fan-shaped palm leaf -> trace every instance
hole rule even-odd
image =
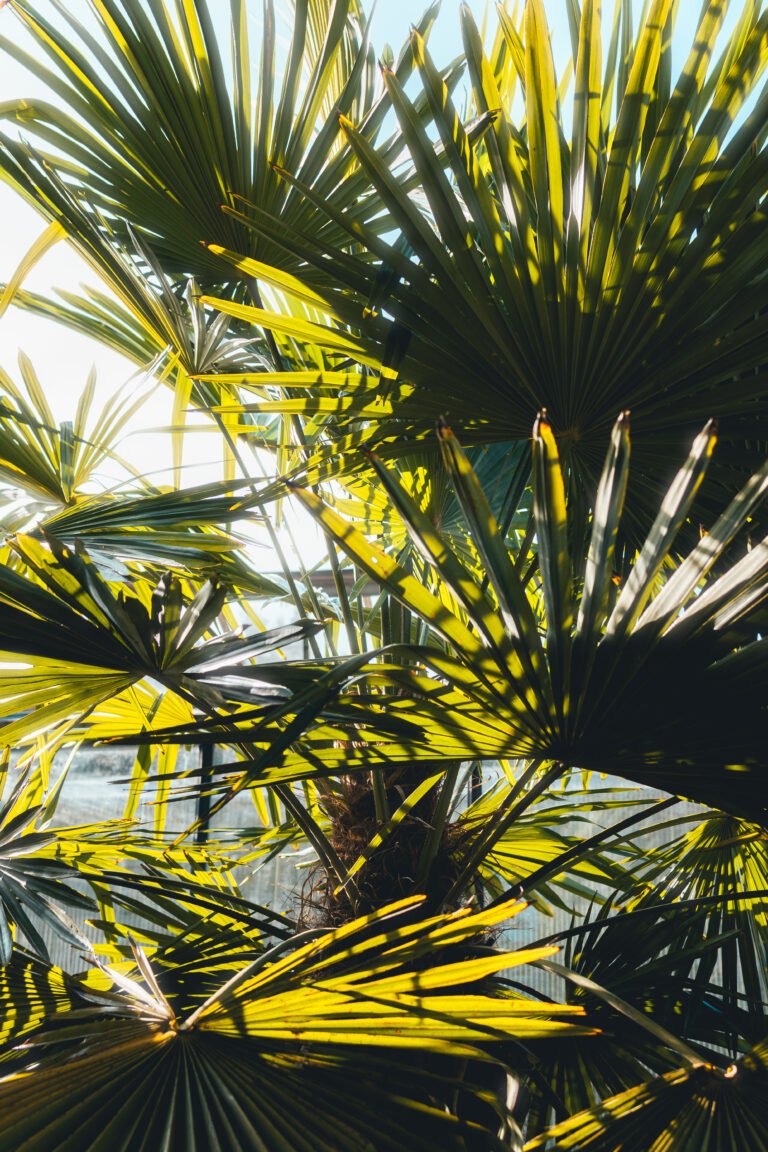
[[[635,493],[624,531],[646,527],[678,454],[696,426],[712,415],[721,419],[724,446],[701,497],[719,511],[723,488],[735,490],[740,470],[755,467],[754,445],[764,434],[767,407],[762,338],[764,319],[766,94],[759,87],[768,59],[768,15],[749,2],[720,57],[715,48],[728,3],[705,5],[686,61],[675,85],[670,85],[668,43],[678,8],[671,0],[653,0],[634,39],[630,5],[620,5],[622,51],[613,50],[603,75],[600,5],[573,3],[575,83],[572,106],[560,101],[543,0],[527,0],[518,21],[501,13],[505,42],[493,61],[486,56],[468,5],[461,12],[475,110],[488,116],[488,130],[473,144],[418,32],[411,43],[433,124],[426,126],[397,76],[385,68],[385,83],[424,195],[419,199],[403,187],[389,162],[347,118],[342,123],[350,147],[401,231],[408,253],[350,221],[347,238],[368,248],[364,258],[339,257],[314,236],[278,232],[287,250],[311,266],[301,277],[326,300],[327,316],[306,338],[332,349],[341,332],[347,341],[342,356],[377,370],[349,378],[339,393],[318,389],[269,404],[288,411],[333,414],[336,429],[361,429],[404,450],[443,414],[468,442],[525,438],[535,411],[546,406],[573,484],[591,499],[615,411],[632,409],[636,455],[647,482]],[[346,221],[286,164],[285,178],[340,226]],[[284,316],[252,312],[252,322],[279,331],[289,322]],[[263,236],[273,228],[266,216],[252,213],[252,225]],[[511,72],[524,100],[514,104]],[[445,150],[438,158],[434,135]]]
[[[429,1099],[447,1088],[423,1063],[424,1054],[466,1055],[507,1036],[553,1037],[580,1031],[579,1026],[558,1018],[558,1006],[458,989],[531,957],[524,953],[502,953],[438,965],[427,972],[418,971],[418,958],[468,940],[514,910],[509,906],[494,914],[466,912],[424,921],[393,918],[419,909],[412,900],[331,932],[314,932],[287,955],[285,943],[234,973],[187,1016],[178,1016],[191,970],[186,963],[181,984],[173,987],[173,968],[152,968],[139,950],[136,957],[143,985],[114,972],[112,991],[82,988],[91,1010],[55,1015],[29,1048],[30,1071],[15,1074],[0,1084],[5,1119],[3,1140],[43,1147],[57,1141],[86,1150],[107,1137],[115,1148],[128,1148],[137,1137],[203,1148],[214,1138],[219,1149],[267,1146],[363,1150],[374,1138],[376,1147],[396,1150],[407,1136],[410,1147],[427,1149],[436,1137],[443,1146],[462,1149],[467,1128]],[[360,1093],[350,1102],[344,1089],[354,1075]],[[46,1059],[47,1044],[56,1040],[56,1059]]]
[[[89,428],[89,421],[96,381],[92,372],[79,399],[74,420],[57,424],[46,399],[45,392],[31,362],[22,354],[19,361],[25,389],[19,388],[5,372],[0,371],[0,390],[4,397],[0,419],[0,482],[5,487],[22,489],[34,502],[27,512],[26,506],[20,510],[28,522],[69,505],[78,497],[104,464],[111,460],[122,462],[116,452],[118,434],[149,396],[146,387],[129,395],[119,392],[113,396]],[[6,513],[6,531],[14,530],[13,518]]]
[[[433,573],[449,586],[460,608],[454,612],[312,493],[298,491],[301,500],[356,565],[390,592],[449,647],[411,650],[431,677],[402,669],[370,674],[398,689],[397,710],[402,717],[423,725],[424,745],[380,746],[381,758],[438,757],[447,732],[464,745],[462,754],[454,743],[452,758],[533,757],[615,774],[764,820],[762,760],[756,753],[765,721],[761,690],[765,643],[760,637],[761,606],[766,594],[766,542],[734,557],[717,578],[707,578],[768,487],[768,466],[763,467],[680,565],[669,556],[712,456],[716,437],[711,426],[702,431],[669,491],[640,552],[623,576],[614,570],[614,550],[624,502],[629,460],[628,421],[622,417],[615,427],[596,501],[586,568],[570,557],[564,485],[555,438],[546,420],[538,421],[534,434],[534,513],[539,555],[538,576],[546,630],[542,636],[527,585],[510,556],[464,453],[449,430],[441,433],[445,454],[486,578],[481,581],[463,565],[385,467],[378,466],[379,476]],[[359,764],[378,760],[373,741],[350,759]]]
[[[200,2],[152,0],[140,9],[117,0],[92,0],[89,25],[57,3],[48,14],[22,1],[11,6],[51,62],[48,67],[5,36],[0,45],[42,79],[54,95],[66,94],[66,110],[42,101],[17,100],[2,111],[34,134],[44,151],[45,167],[30,146],[5,134],[2,145],[4,175],[36,206],[49,215],[54,199],[51,173],[59,172],[124,245],[129,227],[143,230],[168,273],[200,276],[205,283],[226,283],[226,269],[199,245],[205,238],[283,261],[283,253],[272,244],[254,243],[246,230],[221,213],[220,206],[242,197],[264,205],[299,228],[313,227],[314,211],[273,171],[272,162],[286,163],[322,188],[334,202],[365,214],[371,191],[349,155],[338,148],[338,111],[369,121],[373,135],[384,116],[374,97],[372,60],[364,36],[364,19],[356,1],[297,3],[287,55],[283,61],[274,7],[270,1],[263,8],[258,76],[252,62],[249,14],[242,0],[232,0],[223,14]],[[77,236],[77,222],[64,215],[60,220],[69,236]],[[343,232],[333,223],[324,229],[333,244]],[[404,55],[403,78],[411,67],[410,53]]]
[[[593,1109],[575,1116],[526,1144],[525,1152],[547,1149],[572,1149],[587,1152],[659,1152],[668,1148],[689,1152],[715,1152],[728,1148],[757,1152],[765,1146],[768,1135],[763,1104],[768,1073],[768,1050],[763,1042],[726,1070],[706,1064],[676,1070],[606,1100]]]

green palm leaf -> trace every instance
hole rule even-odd
[[[727,4],[706,5],[680,78],[669,91],[667,43],[678,7],[667,0],[648,5],[633,47],[629,6],[621,4],[621,38],[630,55],[616,51],[600,75],[600,7],[584,4],[576,42],[573,133],[559,101],[542,3],[527,0],[516,24],[506,15],[503,26],[525,90],[525,113],[517,113],[511,84],[499,62],[486,57],[468,6],[462,12],[473,104],[493,125],[470,147],[454,105],[417,32],[412,37],[413,52],[432,120],[432,134],[395,76],[384,76],[424,197],[415,198],[399,185],[397,175],[357,127],[343,123],[349,146],[395,220],[413,257],[349,224],[348,240],[367,247],[365,257],[352,258],[284,230],[286,247],[305,258],[304,285],[321,293],[328,312],[345,318],[323,335],[327,345],[344,335],[352,360],[389,366],[378,382],[367,373],[351,377],[342,394],[310,393],[299,406],[291,393],[285,410],[311,412],[320,395],[337,433],[367,427],[368,437],[402,453],[443,415],[469,443],[526,438],[536,412],[546,407],[573,487],[592,501],[614,413],[632,409],[635,459],[647,479],[624,519],[623,532],[642,538],[678,452],[709,416],[721,419],[721,453],[698,502],[707,523],[760,457],[767,408],[761,346],[765,226],[763,208],[766,96],[758,90],[767,60],[768,17],[750,4],[719,62],[713,53]],[[375,278],[385,266],[393,270],[384,316],[369,313]],[[323,200],[295,170],[288,179],[324,213]],[[279,329],[285,318],[260,314],[254,322]],[[266,218],[253,216],[253,226],[262,237],[270,231]],[[756,99],[738,127],[734,125],[751,94]],[[431,140],[437,133],[443,148],[439,157]],[[339,456],[336,471],[350,463]]]
[[[11,39],[3,37],[0,46],[42,78],[53,93],[66,95],[66,112],[46,102],[20,100],[4,110],[6,119],[16,119],[35,135],[49,169],[83,193],[92,211],[106,220],[117,242],[125,244],[131,227],[143,230],[168,273],[197,274],[207,283],[226,283],[226,269],[199,244],[201,240],[217,241],[226,247],[283,263],[281,249],[252,241],[250,234],[220,209],[242,198],[261,204],[300,228],[312,224],[312,213],[275,173],[272,162],[288,164],[324,189],[324,194],[360,213],[371,196],[366,182],[334,145],[338,137],[338,111],[371,121],[372,132],[383,116],[375,97],[362,13],[354,1],[297,4],[286,60],[282,60],[274,6],[264,4],[259,70],[252,61],[246,5],[233,0],[220,23],[204,3],[153,0],[140,10],[116,0],[93,0],[94,29],[57,5],[50,16],[23,2],[13,4],[13,10],[48,58],[48,65],[28,55]],[[5,134],[2,144],[5,177],[46,214],[51,213],[53,178],[37,162],[33,148]],[[77,238],[78,223],[64,212],[60,220],[68,235]],[[327,238],[335,240],[339,231],[331,225]]]
[[[504,548],[470,467],[449,432],[442,433],[448,463],[478,552],[496,572],[492,584],[466,568],[434,530],[426,533],[422,517],[389,470],[379,467],[380,478],[433,571],[462,592],[453,611],[310,492],[298,491],[301,501],[356,565],[423,621],[449,649],[413,649],[413,655],[434,678],[422,682],[440,702],[439,715],[417,700],[415,676],[410,679],[411,704],[396,703],[400,716],[423,726],[424,744],[380,747],[386,757],[429,756],[446,746],[437,732],[452,727],[452,758],[532,757],[614,774],[764,821],[760,759],[753,752],[764,723],[760,690],[764,643],[760,637],[767,554],[764,543],[743,554],[732,542],[766,490],[768,471],[762,469],[678,568],[670,555],[712,454],[714,435],[710,427],[701,434],[669,491],[640,553],[623,575],[613,571],[610,546],[622,509],[613,494],[623,486],[624,453],[610,450],[593,516],[590,573],[583,592],[578,567],[569,556],[556,444],[545,423],[538,424],[539,465],[534,472],[534,509],[547,635],[543,645],[529,598],[532,593]],[[602,608],[582,609],[582,597],[614,585]],[[372,740],[358,759],[375,763],[380,755]],[[410,677],[405,669],[390,679],[402,692]],[[717,576],[707,580],[707,573],[725,554],[729,560]],[[378,710],[387,711],[387,697],[381,697]]]
[[[63,1139],[62,1147],[94,1148],[106,1137],[115,1148],[130,1148],[137,1137],[202,1148],[214,1140],[221,1149],[264,1146],[331,1149],[398,1148],[409,1130],[409,1146],[427,1149],[432,1139],[460,1150],[473,1126],[460,1123],[432,1099],[447,1087],[423,1061],[428,1052],[447,1058],[467,1054],[510,1035],[540,1037],[579,1032],[579,1026],[558,1018],[558,1007],[524,999],[458,991],[505,967],[531,959],[527,954],[502,953],[440,965],[427,973],[413,969],[421,956],[463,943],[513,911],[509,906],[495,914],[466,912],[421,921],[405,915],[418,909],[418,901],[406,901],[332,932],[313,932],[290,953],[284,943],[236,971],[190,1014],[180,1018],[176,1011],[190,974],[188,957],[181,986],[173,987],[174,970],[161,963],[155,970],[137,949],[136,959],[142,984],[114,971],[111,991],[81,986],[90,1009],[53,1015],[26,1056],[30,1068],[0,1082],[5,1120],[3,1140],[41,1148]],[[351,1103],[343,1087],[351,1074],[360,1089]],[[46,1059],[47,1044],[56,1039],[57,1057]],[[224,1107],[230,1120],[220,1127]]]
[[[768,1136],[763,1105],[768,1065],[768,1052],[763,1042],[725,1071],[704,1063],[696,1067],[679,1069],[603,1101],[598,1107],[575,1116],[526,1144],[526,1152],[547,1148],[584,1150],[595,1152],[659,1152],[673,1141],[676,1149],[707,1152],[727,1148],[742,1148],[755,1152],[764,1145]]]

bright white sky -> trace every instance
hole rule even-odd
[[[132,374],[132,366],[117,355],[55,323],[37,319],[11,307],[0,321],[0,364],[15,377],[18,349],[24,349],[34,361],[57,419],[69,419],[91,365],[96,365],[101,396],[108,396]],[[0,183],[0,281],[6,281],[43,227],[42,219],[4,184]],[[58,244],[39,264],[27,281],[28,288],[48,294],[55,287],[75,289],[85,280],[93,280],[93,274],[65,244]],[[409,0],[381,0],[373,20],[373,41],[379,50],[387,40],[397,49],[407,35],[409,25],[423,5]],[[145,431],[133,434],[123,447],[124,454],[145,471],[168,465],[167,436]],[[5,101],[43,94],[43,86],[0,50],[0,108]],[[446,0],[432,39],[433,55],[440,61],[447,61],[460,51],[458,0]],[[141,429],[159,428],[170,422],[170,394],[160,387],[134,423]],[[564,0],[546,0],[557,56],[567,45],[568,34]],[[677,39],[679,55],[688,49],[692,27],[699,8],[698,0],[682,0]],[[216,443],[213,437],[201,436],[184,459],[190,463],[208,461]],[[19,36],[19,24],[7,7],[0,12],[0,33],[8,37]],[[188,482],[217,477],[210,468],[190,467]],[[70,10],[78,17],[87,13],[89,0],[69,0]],[[471,3],[480,19],[484,4],[475,0]],[[46,0],[41,0],[41,12],[45,12]],[[261,6],[254,0],[253,8],[256,13]],[[733,3],[734,16],[741,5]]]

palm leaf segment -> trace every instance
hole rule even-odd
[[[446,646],[412,650],[423,670],[371,666],[371,686],[389,683],[398,690],[397,715],[423,727],[423,744],[367,746],[347,761],[351,765],[412,758],[536,758],[615,774],[765,821],[768,817],[760,754],[765,728],[763,689],[767,644],[760,636],[768,568],[768,543],[763,541],[741,555],[733,542],[768,486],[768,465],[764,465],[682,562],[671,559],[675,542],[708,467],[717,438],[711,425],[699,435],[665,498],[644,544],[623,576],[613,565],[629,469],[629,430],[626,416],[615,425],[596,499],[588,557],[584,569],[570,555],[564,483],[555,436],[545,418],[534,429],[533,500],[538,559],[536,585],[530,584],[506,546],[466,457],[450,430],[440,433],[446,458],[482,568],[467,568],[401,488],[392,472],[378,464],[379,476],[433,574],[431,580],[417,580],[314,495],[299,489],[298,497],[357,566],[420,618]],[[438,578],[450,588],[457,606],[453,610],[428,590]],[[387,698],[371,695],[372,709],[388,710]]]
[[[545,407],[576,482],[593,494],[615,412],[632,409],[637,460],[649,483],[635,494],[632,512],[646,531],[658,493],[653,477],[666,478],[695,428],[712,416],[721,418],[723,449],[701,497],[706,502],[721,482],[733,492],[740,468],[751,469],[742,444],[763,437],[768,407],[764,366],[766,120],[768,100],[759,86],[768,58],[768,15],[749,2],[721,54],[714,51],[728,3],[706,4],[683,71],[672,86],[669,43],[678,6],[671,0],[653,0],[634,39],[630,4],[622,4],[604,67],[600,7],[597,3],[572,4],[575,76],[572,105],[555,73],[542,0],[528,0],[518,22],[505,13],[492,58],[486,54],[468,6],[463,6],[463,31],[474,109],[486,119],[486,130],[473,142],[419,34],[411,42],[432,123],[426,123],[395,73],[385,70],[385,83],[420,186],[420,198],[400,185],[397,174],[349,120],[342,122],[347,142],[403,235],[399,248],[350,222],[347,240],[367,246],[366,257],[339,259],[313,237],[292,237],[287,226],[280,234],[288,250],[311,265],[302,278],[326,300],[326,320],[305,337],[332,354],[346,333],[345,357],[369,368],[332,389],[332,371],[303,393],[300,378],[284,399],[266,401],[266,410],[318,413],[405,449],[443,414],[467,442],[525,438],[536,412]],[[340,225],[345,221],[295,171],[284,176]],[[287,319],[253,312],[252,321],[281,330]],[[255,216],[252,224],[265,236],[272,224]],[[332,268],[338,287],[326,286]]]
[[[0,1082],[4,1121],[0,1147],[95,1149],[105,1141],[118,1152],[137,1146],[234,1149],[264,1147],[359,1152],[368,1147],[395,1149],[465,1148],[464,1137],[471,1128],[440,1110],[439,1097],[457,1086],[456,1065],[436,1065],[443,1073],[430,1072],[425,1053],[442,1059],[480,1054],[481,1047],[510,1038],[543,1038],[584,1032],[554,1005],[472,990],[494,973],[543,954],[495,952],[418,970],[418,958],[465,943],[516,911],[508,904],[493,913],[462,913],[414,921],[420,901],[411,899],[301,944],[286,956],[284,944],[238,970],[183,1018],[177,1015],[177,1005],[189,1002],[189,985],[199,986],[206,974],[188,961],[179,972],[135,954],[142,983],[115,971],[110,991],[82,984],[77,1011],[69,1013],[66,1000],[28,1040],[27,1068]],[[6,984],[6,1008],[11,1006],[16,986]]]

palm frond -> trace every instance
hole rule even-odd
[[[554,1005],[460,988],[475,986],[495,971],[534,958],[524,953],[502,953],[440,964],[428,973],[417,970],[420,957],[463,943],[514,911],[510,906],[494,914],[465,912],[423,921],[412,917],[420,902],[406,901],[332,932],[316,931],[264,954],[234,972],[184,1018],[177,1014],[188,983],[198,986],[205,971],[192,971],[189,957],[177,968],[152,964],[136,949],[137,978],[112,971],[112,989],[81,986],[86,1010],[54,1014],[24,1053],[29,1067],[1,1081],[6,1140],[71,1144],[76,1135],[81,1150],[108,1136],[115,1148],[129,1148],[137,1135],[204,1148],[226,1102],[229,1121],[217,1137],[222,1150],[277,1139],[296,1148],[364,1149],[373,1137],[377,1147],[395,1150],[407,1135],[410,1147],[427,1149],[436,1137],[444,1147],[465,1148],[464,1137],[478,1127],[458,1121],[439,1108],[439,1095],[455,1088],[458,1068],[444,1063],[507,1037],[553,1037],[581,1030]],[[429,1052],[443,1060],[442,1076],[422,1062]],[[352,1074],[360,1090],[351,1103],[344,1088]],[[224,975],[217,955],[207,950],[207,967]],[[55,1041],[56,1058],[47,1059],[48,1045]]]
[[[11,39],[3,37],[0,46],[44,81],[53,94],[65,95],[65,110],[44,101],[20,100],[4,110],[6,120],[18,119],[41,152],[7,132],[2,139],[3,173],[34,205],[58,220],[70,238],[77,239],[78,223],[70,214],[55,215],[55,175],[60,176],[123,245],[130,228],[141,230],[169,274],[198,277],[206,283],[224,284],[231,278],[223,265],[200,245],[205,239],[282,264],[284,254],[273,244],[264,244],[220,210],[243,199],[261,204],[300,228],[312,226],[313,210],[279,178],[272,163],[286,164],[320,187],[336,203],[362,213],[372,196],[366,181],[339,147],[338,112],[369,121],[373,133],[385,115],[374,88],[373,60],[365,39],[365,19],[355,0],[298,4],[285,57],[273,3],[263,5],[260,62],[253,60],[249,14],[244,2],[232,3],[219,23],[204,4],[154,0],[139,10],[118,0],[99,0],[90,5],[93,24],[86,24],[58,5],[48,14],[22,1],[11,6],[48,61],[27,54]],[[333,225],[323,230],[334,243],[341,232]],[[411,69],[410,53],[405,54],[403,73]]]
[[[583,1149],[589,1152],[659,1152],[669,1144],[672,1129],[676,1147],[707,1152],[723,1148],[743,1148],[758,1151],[768,1137],[763,1106],[768,1059],[765,1043],[761,1043],[725,1070],[703,1063],[698,1067],[678,1069],[605,1100],[596,1108],[577,1115],[527,1143],[526,1152],[542,1149]]]
[[[396,73],[384,69],[386,87],[417,176],[421,197],[404,187],[388,160],[348,118],[342,121],[347,143],[402,234],[403,248],[350,220],[346,238],[367,249],[360,258],[329,249],[315,233],[299,236],[283,221],[278,232],[287,251],[306,260],[303,283],[323,298],[328,319],[312,338],[331,351],[345,339],[344,357],[375,370],[351,373],[338,395],[320,389],[270,400],[267,409],[333,416],[333,436],[365,428],[368,440],[402,453],[444,416],[468,444],[525,439],[537,410],[547,408],[572,487],[591,502],[615,412],[632,409],[636,460],[646,481],[634,496],[623,529],[641,539],[678,456],[696,427],[712,416],[721,421],[721,453],[697,505],[706,524],[759,461],[765,436],[766,396],[762,344],[764,297],[766,94],[759,88],[768,57],[768,16],[750,3],[719,59],[714,53],[727,4],[704,7],[680,76],[670,85],[668,42],[679,7],[669,0],[650,3],[633,41],[629,6],[617,6],[616,41],[621,33],[622,52],[613,51],[602,74],[600,7],[585,2],[576,36],[573,114],[560,103],[543,3],[527,0],[517,19],[500,17],[525,101],[516,106],[506,65],[487,56],[468,6],[461,10],[473,104],[489,126],[473,143],[419,33],[414,32],[411,45],[432,122],[426,125]],[[288,165],[285,180],[311,200],[318,214],[341,226],[346,219]],[[278,331],[285,327],[285,315],[251,312],[252,323]],[[262,237],[277,229],[264,215],[252,214],[252,226]],[[350,462],[337,453],[336,472]],[[385,293],[376,286],[387,272]]]
[[[509,552],[463,451],[449,430],[440,432],[447,461],[485,577],[468,570],[404,492],[393,472],[377,464],[378,475],[433,574],[450,588],[457,604],[454,611],[311,492],[296,493],[339,547],[367,574],[414,614],[444,646],[411,650],[423,671],[371,669],[370,677],[398,688],[397,714],[422,728],[423,740],[396,747],[368,742],[355,759],[374,764],[380,757],[533,758],[613,774],[764,821],[760,761],[754,750],[764,723],[760,689],[765,643],[761,637],[767,549],[764,542],[746,552],[726,551],[766,490],[768,470],[764,465],[683,561],[676,565],[671,553],[714,452],[715,434],[710,425],[701,433],[666,496],[638,556],[617,570],[614,545],[621,518],[628,452],[628,422],[623,416],[616,425],[597,497],[586,568],[570,555],[559,456],[550,426],[542,417],[534,430],[534,519],[538,543],[544,634],[535,615],[533,595]],[[388,713],[388,699],[382,694],[376,711]],[[716,562],[722,570],[707,579]]]

